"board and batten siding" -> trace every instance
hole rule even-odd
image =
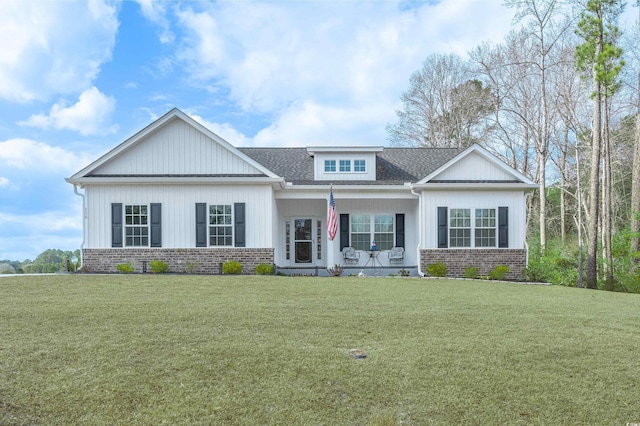
[[[473,152],[458,161],[439,174],[432,178],[432,180],[456,180],[479,181],[477,180],[506,181],[513,180],[514,176],[492,163],[478,153]]]
[[[133,146],[123,155],[119,156],[95,170],[93,174],[118,175],[122,174],[167,175],[205,175],[209,174],[226,175],[238,174],[242,175],[261,174],[261,172],[238,156],[187,123],[177,119],[168,123],[153,133],[147,136],[144,142]]]
[[[272,187],[268,185],[242,186],[236,185],[122,185],[93,185],[86,190],[87,215],[85,248],[111,248],[111,203],[120,203],[127,205],[149,205],[153,203],[162,203],[162,248],[192,248],[196,246],[195,235],[195,203],[224,204],[245,203],[246,211],[246,247],[257,248],[273,248],[273,238],[272,225],[275,208]]]
[[[422,233],[423,248],[432,249],[438,248],[438,207],[457,208],[495,208],[497,213],[499,207],[509,207],[508,219],[509,227],[508,234],[509,248],[516,249],[525,249],[526,225],[526,203],[523,191],[479,191],[462,190],[458,191],[448,190],[446,191],[422,191],[421,216],[424,219]]]

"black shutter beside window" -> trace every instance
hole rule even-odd
[[[448,248],[448,207],[438,207],[438,248]]]
[[[161,228],[161,203],[150,203],[150,247],[162,247]]]
[[[111,203],[112,227],[112,247],[123,247],[123,216],[122,203]]]
[[[195,203],[196,217],[196,247],[207,247],[207,218],[206,203]]]
[[[350,247],[349,236],[349,214],[340,214],[339,222],[340,244],[340,251],[345,247]]]
[[[508,207],[499,207],[498,212],[498,248],[509,248],[508,237]]]
[[[405,247],[405,214],[396,213],[395,242],[395,247]]]
[[[234,225],[235,243],[235,247],[246,247],[245,230],[245,203],[234,203]]]

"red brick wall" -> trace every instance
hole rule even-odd
[[[454,277],[463,277],[466,268],[471,267],[477,267],[479,275],[486,276],[498,265],[505,265],[509,267],[508,280],[515,280],[519,281],[524,279],[523,271],[526,266],[527,252],[525,249],[430,249],[426,250],[421,250],[421,270],[426,273],[428,265],[440,262],[444,262],[447,268],[447,276]]]
[[[243,274],[255,274],[255,267],[261,263],[274,264],[274,250],[270,248],[143,248],[139,249],[127,248],[109,248],[107,249],[83,249],[83,272],[109,273],[117,272],[116,265],[130,262],[137,273],[143,272],[143,262],[146,262],[147,272],[151,273],[150,262],[154,260],[163,261],[169,265],[168,273],[221,274],[220,264],[228,260],[239,261],[243,267]]]

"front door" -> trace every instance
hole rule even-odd
[[[313,265],[314,261],[314,242],[313,238],[314,234],[314,220],[311,218],[296,218],[293,220],[294,224],[294,254],[295,264],[304,265]]]

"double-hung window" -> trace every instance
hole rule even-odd
[[[347,173],[351,172],[351,160],[339,160],[339,171],[343,173]]]
[[[450,228],[449,232],[450,240],[450,247],[471,247],[471,209],[450,209]]]
[[[366,161],[364,160],[354,160],[354,172],[366,172]]]
[[[475,209],[475,247],[496,247],[496,209]]]
[[[232,237],[233,233],[231,205],[209,205],[209,242],[210,246],[233,246]]]
[[[375,241],[377,250],[390,250],[394,245],[394,215],[351,215],[351,245],[357,250],[370,250],[373,242]]]
[[[371,236],[370,229],[371,231],[370,216],[368,215],[351,215],[351,245],[357,250],[369,250],[371,245]]]
[[[125,245],[134,247],[138,246],[145,247],[149,246],[148,205],[125,205]]]
[[[336,160],[325,160],[324,163],[324,171],[327,172],[336,172]]]
[[[457,208],[455,209],[450,209],[449,228],[449,247],[496,247],[496,232],[497,226],[496,213],[496,209],[490,208],[471,209]]]

